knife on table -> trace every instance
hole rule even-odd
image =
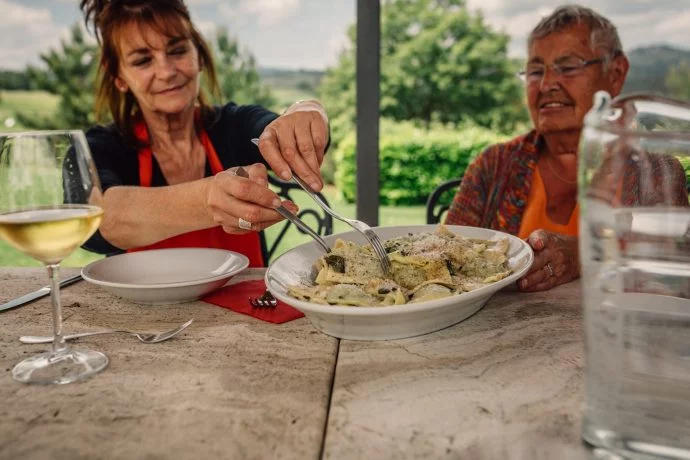
[[[0,312],[22,306],[36,300],[46,296],[50,294],[51,290],[50,286],[45,286],[25,295],[19,297],[1,305],[0,306]],[[60,288],[65,287],[81,280],[82,278],[81,274],[78,274],[60,281]]]

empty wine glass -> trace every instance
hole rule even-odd
[[[83,131],[74,130],[9,133],[0,133],[0,236],[12,246],[46,265],[50,279],[53,316],[54,339],[50,351],[25,359],[14,367],[12,373],[14,379],[27,383],[69,383],[92,375],[104,369],[109,360],[102,352],[68,348],[62,335],[62,318],[59,287],[59,263],[96,232],[102,218],[100,183]]]

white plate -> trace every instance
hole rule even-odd
[[[248,267],[249,259],[242,254],[227,250],[203,248],[176,248],[152,250],[122,254],[96,261],[82,268],[82,276],[86,281],[95,284],[120,297],[142,304],[165,304],[180,303],[195,300],[222,286],[231,278]]]
[[[303,312],[316,328],[329,335],[350,340],[390,340],[416,336],[436,331],[460,322],[480,309],[495,292],[519,279],[531,266],[534,252],[526,242],[508,234],[488,229],[459,226],[448,226],[449,230],[464,237],[494,240],[509,238],[509,264],[513,271],[511,275],[495,283],[463,294],[430,301],[395,306],[371,307],[336,306],[316,304],[296,299],[288,295],[286,287],[309,277],[312,265],[324,252],[316,243],[307,243],[288,251],[271,264],[266,273],[265,284],[275,297]],[[379,227],[374,230],[382,240],[411,233],[436,231],[437,225]],[[323,238],[331,245],[338,238],[365,244],[364,238],[358,233],[353,231]]]

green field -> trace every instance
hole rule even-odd
[[[26,129],[17,119],[17,113],[30,117],[36,117],[40,119],[48,117],[55,113],[59,103],[59,97],[43,91],[0,91],[0,131],[14,131]],[[314,98],[315,93],[292,87],[272,86],[271,91],[277,102],[271,109],[280,113],[291,104],[298,100]]]
[[[17,112],[27,116],[34,116],[40,118],[48,117],[55,113],[58,106],[59,101],[58,97],[43,91],[0,91],[0,130],[17,130],[26,129],[16,119]]]

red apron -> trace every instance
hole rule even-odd
[[[130,249],[126,252],[131,252],[154,249],[193,247],[213,248],[230,250],[244,254],[249,258],[250,267],[265,267],[264,263],[259,234],[254,232],[238,235],[225,233],[221,226],[189,232],[172,237],[147,246]],[[150,187],[153,173],[151,148],[147,146],[140,149],[138,155],[140,186],[145,187]],[[198,117],[196,117],[198,132],[213,174],[217,174],[224,169],[210,140],[198,121]],[[135,134],[139,140],[148,145],[149,139],[147,127],[144,122],[140,120],[135,126]]]

